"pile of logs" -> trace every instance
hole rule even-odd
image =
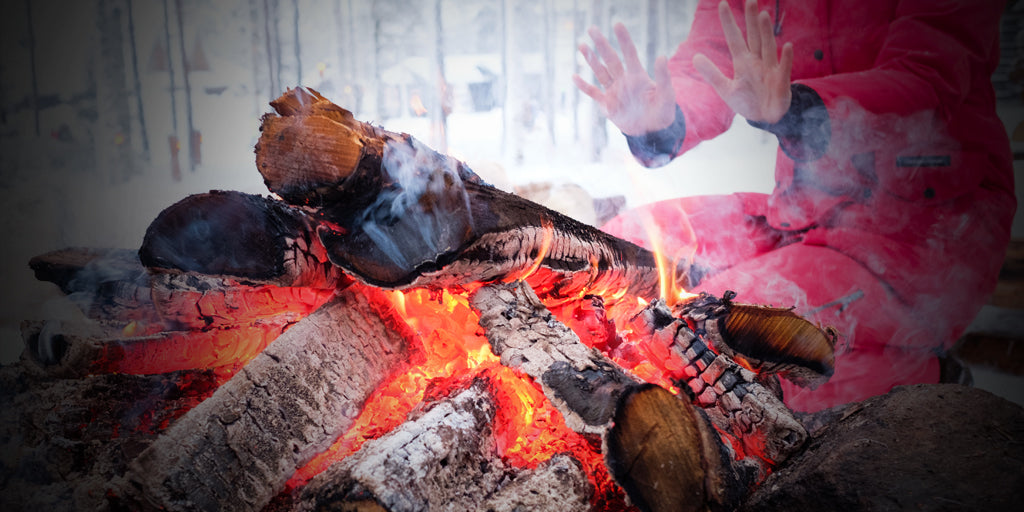
[[[433,151],[410,137],[367,125],[310,89],[298,88],[271,103],[256,150],[258,168],[275,198],[220,191],[190,196],[164,210],[152,223],[139,251],[68,249],[42,255],[30,262],[38,278],[55,283],[84,313],[79,321],[25,323],[23,360],[0,371],[0,407],[26,413],[0,421],[2,505],[19,509],[42,506],[97,510],[615,510],[728,510],[773,502],[764,482],[781,478],[818,438],[780,400],[777,374],[812,387],[832,374],[834,335],[785,310],[735,303],[733,295],[659,299],[657,257],[641,248],[486,184],[461,162]],[[396,425],[363,425],[359,418],[382,392],[437,358],[438,333],[411,319],[402,301],[418,290],[461,297],[457,337],[479,339],[489,351],[482,362],[453,364],[414,393],[408,413]],[[543,459],[526,462],[509,454],[511,424],[519,421],[549,433],[558,443]],[[336,461],[309,469],[357,429],[361,441]],[[535,394],[539,402],[525,414],[512,414],[515,394]],[[659,378],[648,383],[633,370],[640,360],[657,368]],[[1003,428],[1011,437],[1024,432],[1024,419]],[[470,348],[444,348],[464,355]]]

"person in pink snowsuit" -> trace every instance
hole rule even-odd
[[[732,0],[699,2],[690,34],[670,59],[658,58],[651,79],[640,63],[632,41],[621,23],[615,27],[622,58],[598,30],[590,29],[595,48],[580,46],[598,84],[574,77],[577,86],[596,101],[626,137],[633,154],[649,168],[660,165],[727,130],[736,115],[777,136],[776,184],[771,194],[747,193],[666,200],[624,212],[602,229],[649,248],[655,236],[668,256],[682,258],[683,279],[691,291],[738,292],[737,301],[787,307],[819,325],[835,327],[840,334],[833,377],[814,391],[782,382],[786,404],[797,410],[814,411],[884,393],[896,385],[939,382],[941,359],[965,330],[993,290],[1006,249],[1015,208],[1012,157],[1005,128],[997,116],[991,76],[998,62],[998,28],[1003,2],[959,0]]]

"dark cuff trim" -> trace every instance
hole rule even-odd
[[[784,153],[795,161],[810,161],[821,157],[827,151],[831,137],[831,127],[827,110],[823,100],[814,90],[803,84],[791,84],[792,100],[789,110],[776,124],[748,121],[750,125],[767,131],[776,135]]]
[[[663,129],[637,136],[625,135],[629,147],[633,155],[645,166],[650,168],[663,166],[673,159],[680,151],[685,138],[686,130],[684,114],[676,104],[675,113],[675,118],[672,124]]]

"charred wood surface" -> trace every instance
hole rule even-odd
[[[123,474],[129,461],[142,452],[167,425],[213,393],[219,379],[212,371],[182,372],[143,376],[111,374],[69,379],[40,376],[21,362],[0,368],[0,446],[0,510],[104,510],[106,487],[111,479]]]
[[[471,296],[470,303],[480,314],[480,323],[495,355],[499,356],[502,364],[521,371],[542,385],[545,395],[566,418],[566,425],[580,433],[603,434],[607,429],[620,396],[629,389],[640,385],[642,381],[624,370],[597,350],[588,347],[567,327],[555,319],[528,285],[519,282],[485,286]]]
[[[162,211],[148,228],[139,252],[139,259],[147,268],[176,270],[214,276],[231,276],[246,284],[269,284],[284,287],[305,287],[327,289],[336,287],[341,276],[337,268],[330,264],[324,249],[315,236],[315,222],[301,210],[267,197],[230,191],[212,191],[208,193],[189,196]]]
[[[664,357],[669,358],[668,365],[676,369],[678,377],[677,386],[687,394],[693,402],[704,410],[713,423],[739,445],[735,450],[738,457],[752,463],[763,478],[767,473],[770,464],[780,462],[801,448],[807,437],[807,433],[781,399],[759,382],[755,373],[740,365],[727,355],[715,351],[725,343],[710,326],[709,318],[717,319],[714,312],[721,313],[721,302],[712,296],[702,296],[693,300],[701,302],[683,308],[683,317],[678,318],[660,301],[655,301],[633,320],[631,327],[643,337],[651,338],[654,346],[664,347]]]
[[[113,491],[128,508],[180,510],[254,510],[267,505],[298,467],[326,448],[351,425],[366,398],[391,372],[400,370],[411,356],[407,342],[412,336],[380,292],[353,285],[281,336],[211,397],[178,420],[129,466],[129,472]]]
[[[592,490],[578,463],[568,456],[557,456],[532,471],[509,466],[500,458],[493,436],[495,411],[498,406],[485,378],[477,378],[466,389],[454,389],[450,398],[434,402],[411,414],[409,420],[381,438],[367,442],[360,451],[315,477],[302,491],[297,510],[340,510],[379,506],[391,512],[427,510],[478,510],[511,511],[519,509],[563,511],[583,511],[588,509]]]
[[[272,104],[277,113],[264,115],[261,138],[256,150],[258,167],[270,189],[293,204],[313,208],[324,221],[317,231],[332,261],[366,283],[389,288],[424,286],[459,287],[481,282],[528,278],[538,293],[556,298],[578,298],[589,291],[602,290],[612,294],[654,297],[657,289],[657,270],[652,253],[524,199],[486,185],[463,163],[433,151],[406,134],[396,134],[361,122],[314,91],[303,88],[290,90]]]

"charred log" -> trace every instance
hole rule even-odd
[[[125,328],[104,328],[101,324],[90,322],[27,322],[21,327],[25,346],[22,359],[28,369],[48,375],[66,378],[105,373],[154,374],[185,370],[235,367],[239,368],[254,357],[297,320],[289,313],[247,324],[227,326],[218,329],[189,331],[166,331],[138,336],[130,336],[131,324]]]
[[[393,133],[364,124],[314,91],[300,88],[289,91],[272,104],[278,113],[264,115],[260,142],[257,146],[257,164],[269,188],[293,204],[313,207],[325,222],[317,230],[332,262],[365,282],[379,287],[398,288],[418,286],[461,287],[474,283],[527,278],[540,294],[554,298],[577,298],[598,289],[610,296],[627,294],[651,297],[657,293],[657,270],[652,253],[531,202],[483,184],[464,164],[427,148],[407,135]]]
[[[695,304],[681,308],[684,316],[676,318],[660,300],[654,302],[633,320],[631,327],[643,338],[651,339],[649,356],[665,358],[663,365],[672,369],[678,387],[707,414],[712,423],[734,443],[733,450],[738,457],[758,470],[757,480],[765,478],[771,465],[782,461],[802,447],[808,434],[780,399],[759,382],[755,373],[740,365],[728,356],[714,350],[724,342],[708,327],[708,309],[700,308]],[[705,295],[693,300],[722,305],[720,301],[710,296]],[[700,327],[692,328],[693,323],[700,323]]]
[[[471,296],[470,304],[480,312],[480,324],[484,329],[493,352],[500,357],[502,364],[521,371],[541,384],[547,397],[564,416],[569,427],[579,433],[602,434],[607,430],[620,395],[641,384],[641,380],[625,371],[601,353],[584,345],[572,331],[555,319],[528,285],[517,282],[485,286]]]
[[[599,434],[603,437],[607,464],[616,480],[642,510],[689,510],[682,507],[726,507],[737,502],[749,483],[746,468],[730,466],[731,457],[701,411],[673,396],[662,388],[643,383],[598,351],[584,345],[574,333],[554,318],[528,286],[522,283],[484,286],[471,297],[471,304],[482,313],[480,322],[495,353],[503,364],[522,371],[542,384],[545,395],[565,417],[567,426],[581,433]],[[651,388],[664,391],[671,403]]]
[[[128,462],[144,450],[167,425],[213,393],[219,381],[213,371],[192,371],[143,376],[110,374],[70,379],[58,379],[40,376],[22,362],[0,368],[0,445],[0,510],[105,510],[104,495],[109,481],[125,471]]]
[[[139,252],[140,263],[151,269],[168,269],[214,276],[231,276],[246,284],[268,284],[284,287],[306,287],[328,289],[336,287],[341,276],[337,269],[329,263],[323,246],[316,240],[314,222],[300,210],[266,197],[229,191],[214,191],[187,197],[162,211],[148,228]]]
[[[131,464],[125,477],[113,491],[127,508],[182,510],[206,509],[231,510],[256,510],[267,504],[281,489],[296,469],[328,446],[349,427],[365,399],[388,375],[401,369],[411,355],[406,341],[412,336],[380,293],[354,285],[278,338],[242,371],[217,390],[215,394],[177,421]]]
[[[477,378],[466,389],[454,389],[450,398],[434,402],[410,415],[409,420],[381,438],[367,442],[360,451],[315,477],[303,490],[297,510],[342,510],[378,506],[393,512],[417,510],[516,510],[519,506],[534,510],[587,510],[592,489],[577,463],[567,456],[557,456],[533,471],[519,469],[502,462],[493,438],[493,422],[498,404],[490,391],[487,379]],[[513,492],[512,486],[518,487],[526,492]]]

